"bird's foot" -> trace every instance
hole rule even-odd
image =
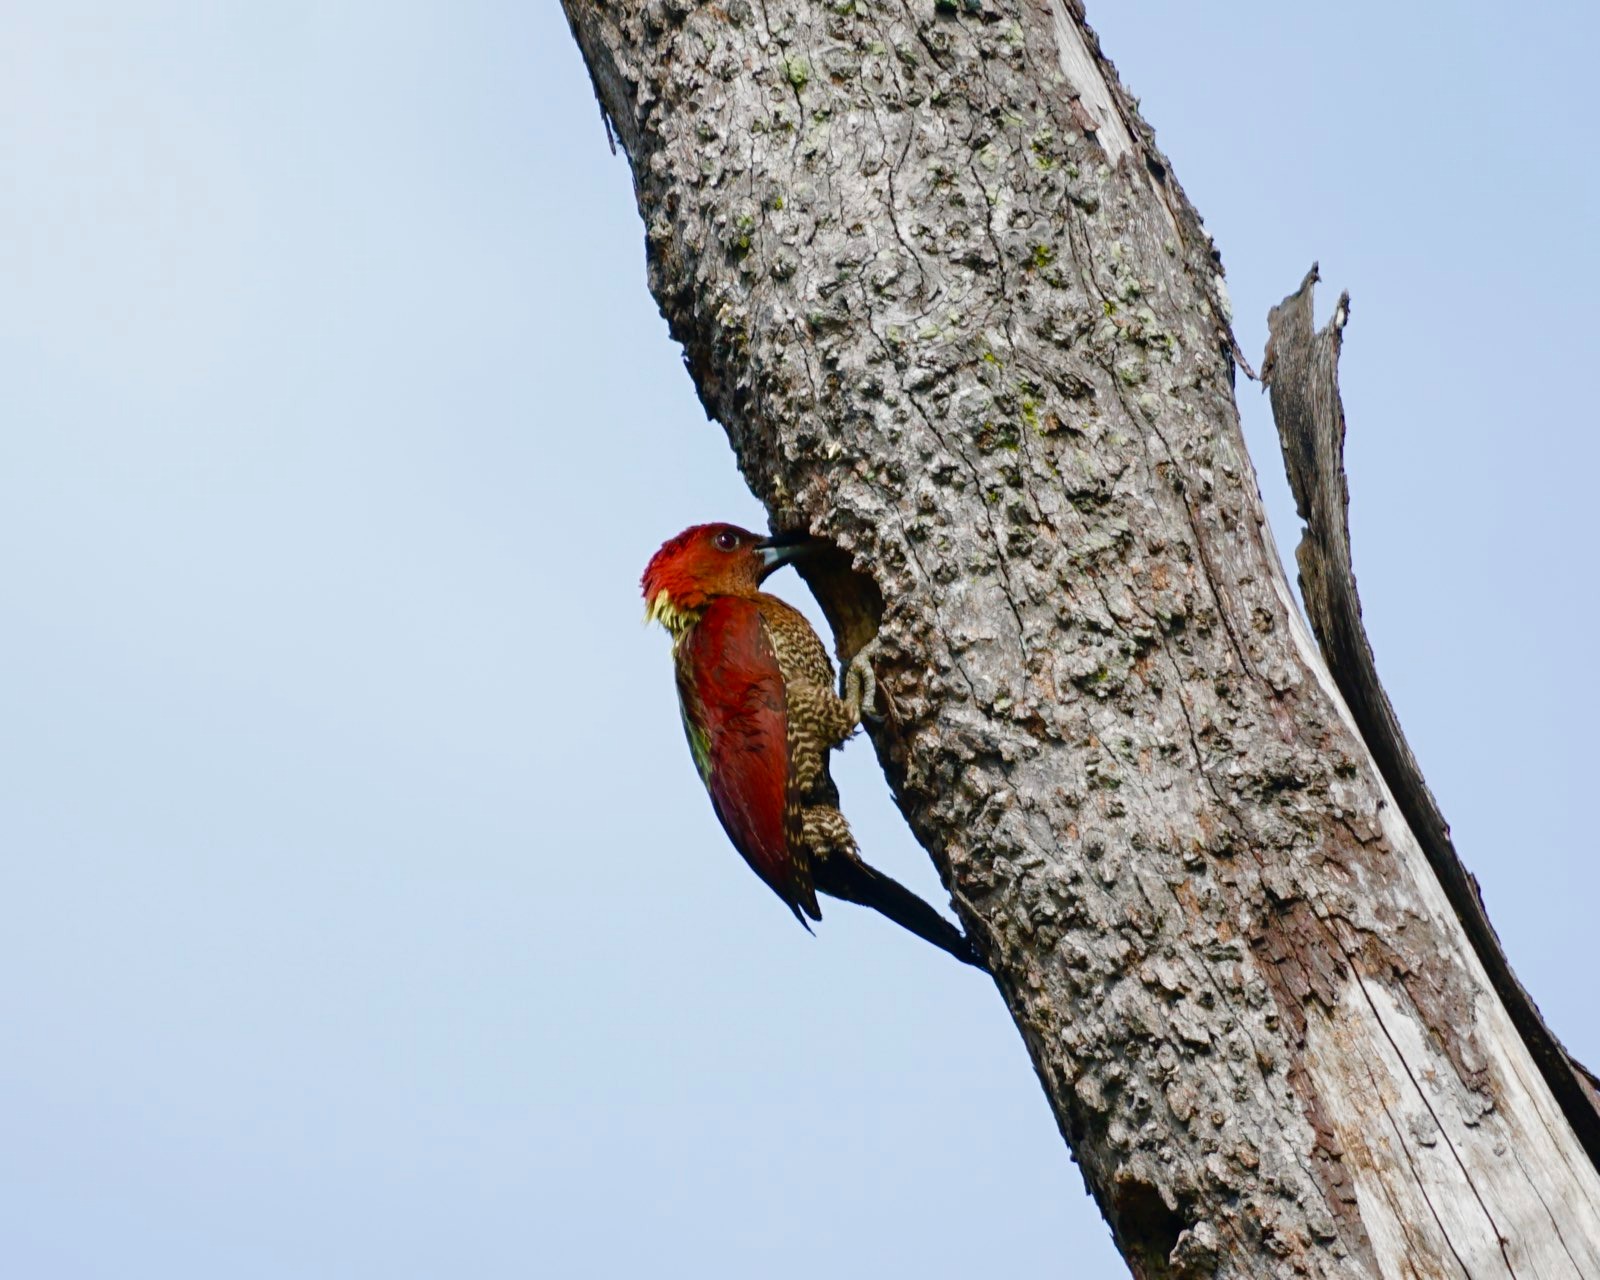
[[[877,680],[871,662],[881,651],[881,641],[875,637],[856,654],[847,667],[842,680],[844,700],[857,722],[865,720],[874,725],[882,725],[884,718],[877,706]]]

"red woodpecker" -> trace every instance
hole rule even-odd
[[[759,586],[779,566],[822,545],[812,540],[787,536],[767,538],[725,523],[691,527],[662,545],[641,577],[648,619],[659,621],[671,635],[681,712],[692,755],[723,828],[747,863],[804,924],[821,919],[817,891],[870,907],[968,964],[979,964],[968,938],[921,898],[861,860],[829,772],[828,757],[858,726],[864,702],[870,714],[873,684],[868,655],[859,654],[846,673],[844,698],[833,692],[833,667],[820,638],[798,611]]]

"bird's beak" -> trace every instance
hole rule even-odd
[[[824,540],[815,538],[801,531],[776,534],[753,544],[762,565],[761,579],[765,578],[785,564],[821,552],[831,545]]]

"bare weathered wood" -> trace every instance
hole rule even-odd
[[[1590,1073],[1570,1057],[1513,971],[1485,909],[1477,883],[1459,859],[1448,826],[1412,752],[1379,677],[1365,628],[1354,572],[1348,525],[1348,484],[1343,462],[1346,421],[1337,378],[1342,336],[1349,317],[1349,294],[1342,294],[1328,324],[1319,332],[1314,329],[1313,292],[1320,275],[1314,263],[1299,288],[1270,311],[1268,349],[1262,368],[1298,513],[1306,523],[1296,554],[1307,615],[1322,652],[1360,732],[1521,1037],[1591,1161],[1600,1165],[1600,1099]]]
[[[630,0],[562,0],[633,172],[655,293],[709,413],[724,425],[746,478],[780,527],[805,526],[841,550],[812,580],[847,652],[877,625],[890,715],[871,735],[899,802],[996,977],[1060,1125],[1137,1276],[1600,1276],[1600,1181],[1507,1016],[1298,615],[1269,536],[1233,404],[1233,346],[1216,252],[1076,4],[1065,0]]]

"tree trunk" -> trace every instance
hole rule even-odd
[[[1073,0],[631,0],[562,0],[608,117],[632,163],[654,290],[710,413],[725,425],[746,478],[780,527],[805,526],[842,549],[837,564],[810,575],[846,656],[878,628],[890,715],[871,735],[903,811],[933,859],[1008,1002],[1060,1124],[1134,1274],[1144,1276],[1600,1277],[1600,1177],[1496,991],[1300,619],[1273,548],[1232,400],[1235,358],[1216,252]]]

